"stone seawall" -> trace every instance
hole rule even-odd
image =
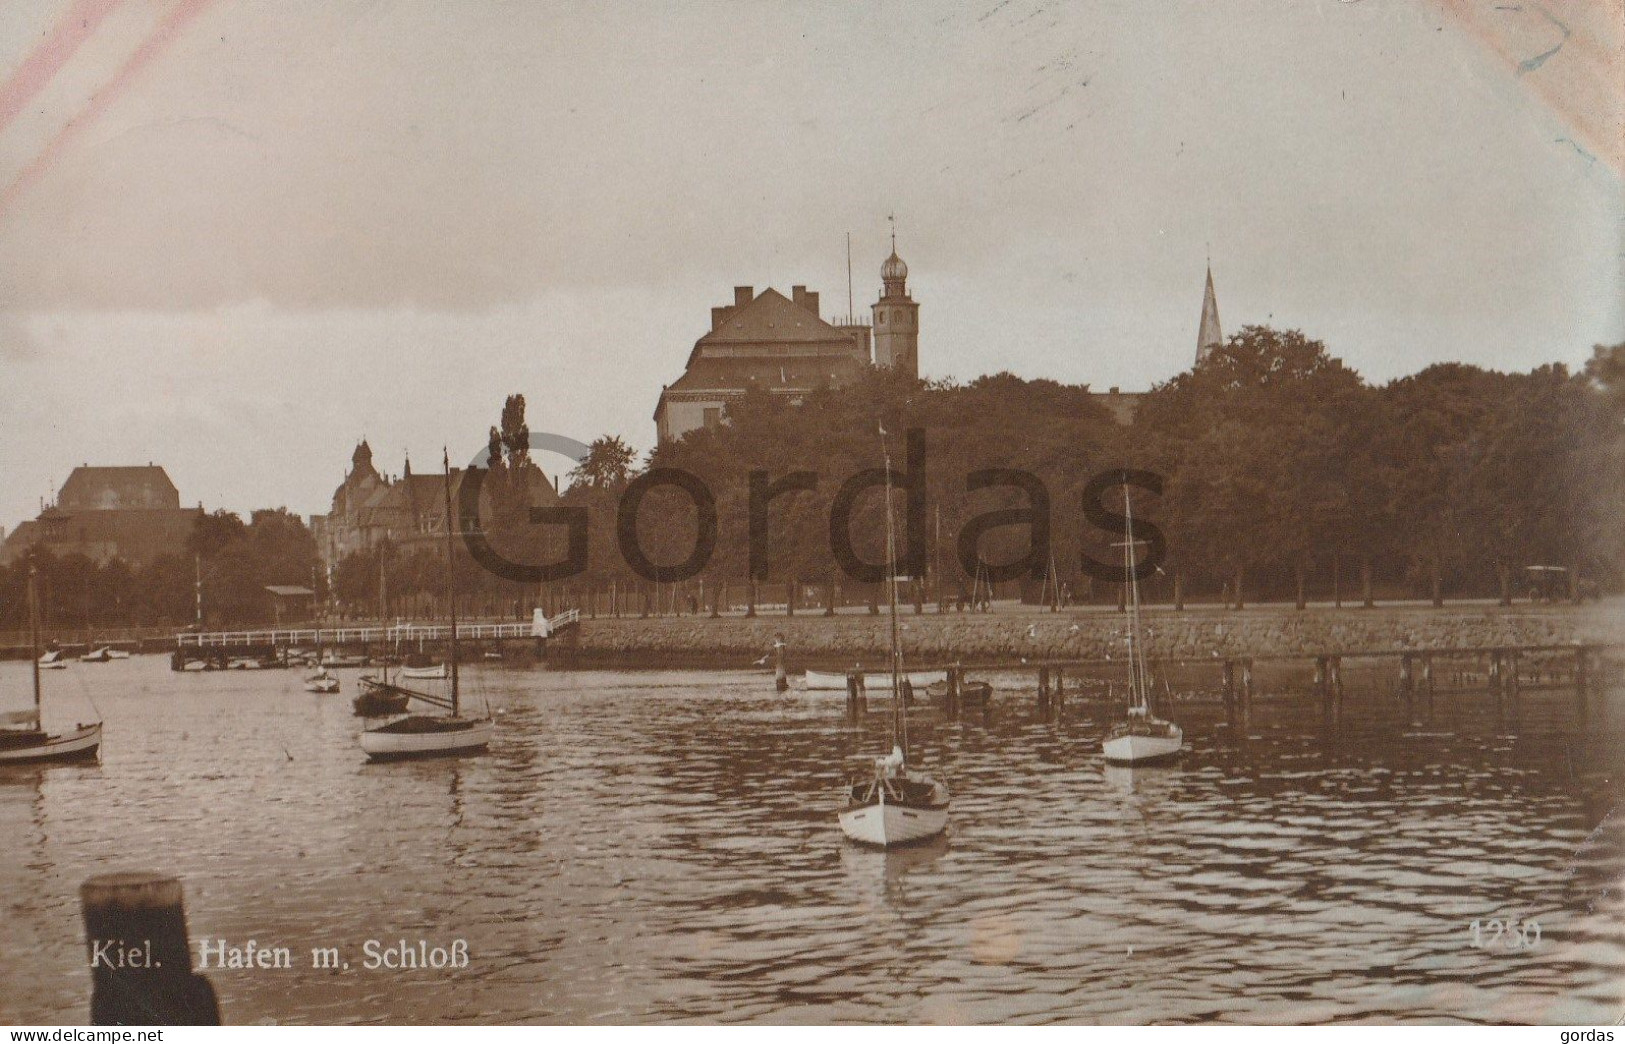
[[[1581,606],[1380,607],[1373,609],[1267,607],[1243,610],[1150,610],[1145,615],[1149,652],[1156,657],[1260,656],[1402,649],[1439,649],[1625,641],[1625,601]],[[742,664],[763,656],[782,635],[790,662],[796,666],[835,667],[884,659],[888,641],[886,617],[859,613],[826,617],[816,612],[794,616],[583,619],[575,651],[581,661]],[[901,619],[904,645],[910,662],[993,661],[1045,658],[1090,659],[1121,655],[1127,622],[1121,614],[1093,609],[1055,613],[1019,609],[987,614],[914,614],[909,609]]]

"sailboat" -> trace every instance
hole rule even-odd
[[[948,823],[950,797],[945,785],[908,764],[907,705],[911,686],[903,674],[899,632],[895,533],[892,514],[891,465],[881,429],[886,475],[885,499],[892,708],[891,753],[874,760],[871,777],[850,783],[843,789],[843,805],[837,817],[842,831],[850,840],[880,847],[892,847],[929,840],[943,834]]]
[[[1102,744],[1103,754],[1109,763],[1140,765],[1171,760],[1179,756],[1183,746],[1183,730],[1176,724],[1156,717],[1152,711],[1149,678],[1141,625],[1138,577],[1134,562],[1135,550],[1131,504],[1126,487],[1124,493],[1125,515],[1124,567],[1130,585],[1129,614],[1129,695],[1126,719],[1108,730]]]
[[[68,664],[63,652],[59,650],[50,650],[41,655],[37,662],[40,669],[49,670],[62,670],[67,668]]]
[[[337,693],[340,689],[339,679],[328,673],[326,667],[321,667],[304,679],[304,687],[307,692],[322,694],[328,694]]]
[[[96,758],[101,739],[102,723],[79,724],[72,730],[58,734],[48,734],[41,728],[41,711],[42,699],[40,673],[39,620],[36,567],[30,564],[28,587],[32,686],[34,704],[32,710],[0,716],[0,724],[13,727],[0,728],[0,764],[81,760]]]
[[[453,537],[457,518],[452,505],[449,454],[444,461],[444,476],[447,570],[447,596],[451,631],[448,661],[450,688],[449,700],[395,686],[388,687],[431,705],[443,708],[449,712],[443,715],[409,714],[363,731],[360,738],[362,748],[372,760],[391,760],[417,757],[477,753],[487,747],[494,733],[494,720],[488,715],[480,719],[461,714],[458,644],[458,629],[455,595],[455,559]]]

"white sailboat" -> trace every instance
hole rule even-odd
[[[68,663],[66,658],[60,650],[50,650],[41,655],[37,661],[38,667],[43,670],[62,670],[67,668]]]
[[[407,692],[411,697],[449,711],[444,715],[408,714],[364,730],[360,738],[362,748],[373,761],[478,753],[486,749],[494,735],[494,721],[488,714],[481,719],[461,714],[453,534],[457,518],[453,508],[448,455],[444,460],[447,568],[447,596],[450,609],[450,648],[447,665],[450,683],[450,700],[383,683],[384,687]]]
[[[332,694],[340,691],[340,684],[339,679],[330,674],[324,666],[304,678],[304,687],[307,692],[322,694]]]
[[[839,822],[844,835],[855,842],[881,847],[892,847],[925,841],[943,834],[948,824],[950,797],[945,785],[909,764],[905,691],[908,680],[903,676],[898,619],[895,535],[892,514],[889,452],[885,452],[885,498],[892,706],[892,748],[890,754],[874,760],[871,777],[849,783],[843,790]]]
[[[102,722],[82,723],[64,733],[52,734],[44,732],[41,723],[42,696],[40,675],[39,626],[36,568],[31,564],[28,585],[32,687],[34,704],[32,710],[0,716],[0,742],[0,764],[81,760],[96,758],[102,731]]]
[[[1182,754],[1183,734],[1178,725],[1154,716],[1150,701],[1150,689],[1140,617],[1140,605],[1137,573],[1134,562],[1135,550],[1131,504],[1125,487],[1124,495],[1126,532],[1124,544],[1124,566],[1130,585],[1129,618],[1129,700],[1126,718],[1108,730],[1101,746],[1107,762],[1136,765],[1172,760]]]

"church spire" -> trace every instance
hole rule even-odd
[[[1210,264],[1207,270],[1205,291],[1199,328],[1196,358],[1196,365],[1201,365],[1208,357],[1213,349],[1222,345],[1223,340]]]

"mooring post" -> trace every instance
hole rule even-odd
[[[1328,684],[1331,692],[1334,720],[1341,722],[1343,715],[1345,691],[1341,671],[1341,657],[1335,656],[1328,659]]]
[[[1238,725],[1235,661],[1231,659],[1226,659],[1223,664],[1223,701],[1227,724],[1233,729]]]
[[[945,711],[950,719],[957,717],[959,712],[959,705],[962,668],[956,664],[948,668],[946,683]]]
[[[861,674],[850,670],[847,674],[847,702],[846,707],[848,716],[855,719],[859,713],[859,695],[861,683]]]
[[[1315,658],[1314,687],[1318,695],[1321,709],[1322,723],[1328,723],[1333,720],[1332,692],[1329,680],[1329,659],[1323,656]]]
[[[1519,651],[1513,650],[1509,655],[1507,682],[1508,694],[1514,701],[1520,694],[1521,657]]]
[[[710,613],[711,618],[719,618],[725,599],[726,583],[720,581],[713,586],[712,602]]]
[[[150,872],[122,872],[91,877],[80,886],[81,909],[92,974],[91,1025],[221,1025],[216,993],[206,977],[193,973],[181,883],[176,877]]]
[[[1040,715],[1047,718],[1050,712],[1050,680],[1049,669],[1047,665],[1039,666],[1038,681],[1038,710]]]
[[[1436,686],[1433,665],[1433,657],[1431,653],[1423,653],[1422,658],[1422,679],[1426,692],[1428,714],[1431,721],[1434,708],[1434,698],[1436,694]]]
[[[1576,711],[1578,721],[1582,726],[1586,723],[1588,715],[1588,657],[1586,647],[1580,646],[1576,648],[1574,673],[1575,685]]]
[[[786,615],[792,617],[795,615],[796,594],[797,582],[793,580],[786,580]]]
[[[1250,729],[1252,701],[1254,693],[1253,660],[1249,658],[1242,661],[1242,678],[1240,709],[1240,722],[1244,731]]]
[[[1064,711],[1064,667],[1057,664],[1054,682],[1054,689],[1052,697],[1052,711],[1057,720],[1061,718]]]
[[[786,643],[784,635],[776,635],[774,644],[775,662],[775,689],[779,692],[787,691],[789,687],[785,658]]]

